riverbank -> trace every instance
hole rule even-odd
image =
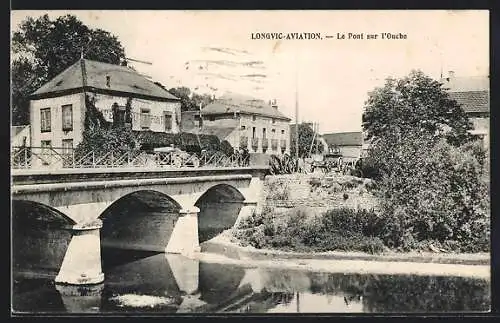
[[[452,225],[455,215],[449,215],[447,223],[431,217],[421,218],[413,210],[393,209],[385,204],[380,183],[372,180],[334,173],[313,173],[267,176],[264,182],[264,202],[262,211],[240,219],[232,232],[233,241],[244,247],[249,245],[259,249],[265,248],[306,253],[335,251],[346,252],[363,252],[374,254],[393,252],[397,253],[413,251],[419,253],[489,253],[489,245],[488,230],[484,229],[489,220],[483,216],[464,225]]]
[[[340,252],[336,251],[312,253],[291,252],[269,249],[259,249],[249,246],[243,247],[231,241],[231,236],[229,230],[201,245],[202,251],[198,256],[201,261],[208,262],[238,265],[248,268],[277,268],[334,273],[381,274],[406,275],[425,275],[471,277],[481,279],[490,279],[490,255],[486,253],[465,254],[453,253],[419,253],[415,252],[403,253],[390,252],[375,255],[359,252]]]

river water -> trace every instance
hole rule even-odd
[[[161,253],[136,252],[105,248],[102,255],[105,283],[89,287],[80,287],[57,285],[49,278],[14,279],[13,290],[13,311],[18,312],[41,313],[162,313],[313,313],[325,312],[332,313],[449,312],[489,311],[490,307],[490,283],[486,280],[455,277],[333,274],[295,270],[284,270],[260,268],[246,268],[234,265],[201,262],[176,255],[166,255]]]
[[[177,215],[168,213],[168,207],[144,211],[144,205],[130,200],[110,212],[113,226],[107,227],[105,222],[101,237],[103,244],[102,263],[105,280],[102,284],[87,287],[56,285],[54,279],[71,237],[63,230],[55,230],[52,226],[57,223],[46,214],[42,217],[42,211],[17,203],[13,213],[18,225],[14,226],[14,263],[31,272],[42,273],[27,277],[14,269],[12,304],[14,313],[159,313],[167,314],[182,313],[327,313],[453,312],[488,311],[490,307],[490,281],[470,278],[429,276],[335,274],[285,269],[253,268],[188,259],[179,255],[167,255],[163,253],[115,249],[104,242],[117,237],[134,246],[141,244],[151,245],[153,240],[163,249],[166,244],[165,238],[172,229]],[[230,208],[204,204],[200,220],[200,241],[206,241],[234,222],[235,207],[241,207],[233,203]],[[147,200],[154,205],[160,205],[151,194]],[[216,211],[217,217],[209,216]]]

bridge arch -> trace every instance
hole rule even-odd
[[[198,216],[198,231],[200,243],[208,240],[214,237],[223,231],[232,228],[235,223],[244,204],[245,197],[240,190],[229,184],[218,184],[211,187],[202,194],[194,204],[200,209]]]
[[[111,205],[104,210],[99,217],[103,223],[101,231],[101,245],[103,248],[103,266],[106,266],[106,261],[110,262],[107,256],[109,251],[115,255],[109,258],[117,258],[115,253],[119,250],[132,250],[158,252],[164,252],[178,217],[181,206],[178,202],[168,195],[164,193],[154,190],[138,190],[123,196],[111,203]]]
[[[41,203],[29,200],[20,200],[12,199],[12,221],[13,267],[15,275],[34,275],[38,276],[42,275],[54,278],[57,274],[65,256],[66,251],[71,240],[72,236],[71,227],[76,224],[71,218],[54,208]]]

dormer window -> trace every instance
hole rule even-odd
[[[109,87],[110,87],[110,84],[111,78],[108,74],[106,77],[106,86]]]

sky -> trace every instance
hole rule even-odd
[[[489,75],[489,11],[468,10],[428,11],[412,10],[390,11],[318,11],[135,11],[131,10],[111,11],[80,10],[76,11],[11,11],[11,29],[15,30],[16,26],[28,16],[37,17],[46,13],[53,19],[65,14],[73,14],[89,27],[103,29],[117,36],[124,47],[127,57],[149,62],[153,64],[132,63],[135,69],[168,87],[187,86],[201,93],[210,93],[217,96],[227,91],[241,93],[265,100],[276,99],[282,112],[295,121],[295,106],[298,102],[298,121],[318,122],[320,133],[360,131],[362,111],[368,92],[377,86],[382,86],[386,77],[403,77],[413,69],[418,69],[436,79],[452,70],[457,77]],[[281,33],[321,33],[322,39],[313,40],[309,39],[252,39],[252,34]],[[381,33],[405,34],[407,39],[381,39]],[[363,34],[363,39],[348,39],[349,34]],[[376,34],[378,39],[367,39],[369,34]],[[337,39],[337,34],[345,34],[346,39]]]

